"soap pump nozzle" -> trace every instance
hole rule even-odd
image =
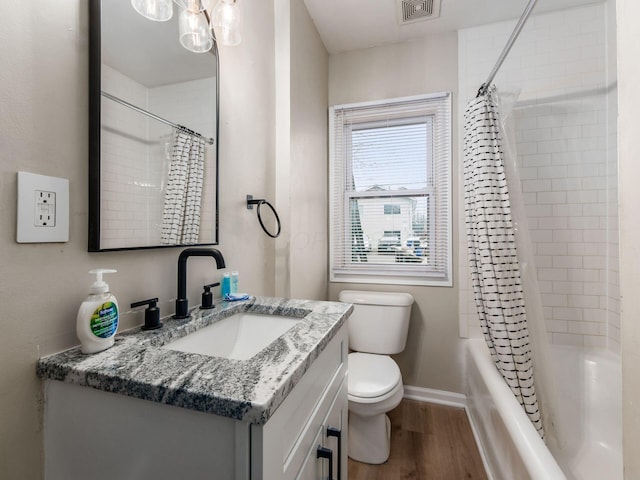
[[[103,274],[108,273],[115,273],[118,271],[114,269],[94,269],[89,271],[90,274],[96,274],[96,281],[91,285],[90,290],[90,294],[98,294],[105,293],[109,291],[109,285],[103,281]]]

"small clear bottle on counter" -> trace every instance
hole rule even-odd
[[[231,278],[230,293],[234,294],[238,294],[239,280],[239,275],[237,271],[233,271],[232,273],[231,271]]]

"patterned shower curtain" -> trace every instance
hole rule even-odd
[[[204,170],[205,142],[201,137],[192,135],[183,131],[175,130],[165,198],[161,231],[161,243],[166,245],[187,244],[194,244],[198,242],[200,223],[200,215]]]
[[[498,110],[495,99],[495,88],[469,102],[464,115],[464,194],[469,258],[475,302],[485,340],[498,369],[542,438],[544,434],[539,408],[535,393],[531,352],[521,277],[517,255],[509,192],[505,174]]]

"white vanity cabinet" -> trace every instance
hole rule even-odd
[[[341,333],[335,337],[267,423],[263,426],[252,426],[251,446],[252,458],[251,480],[287,480],[302,479],[327,480],[331,462],[332,480],[338,480],[338,471],[340,471],[340,480],[346,479],[347,459],[346,449],[348,400],[347,389],[347,366],[348,344],[343,326]],[[317,458],[318,447],[324,447],[331,458]],[[328,428],[341,438],[328,435]]]
[[[347,328],[344,324],[295,385],[267,422],[263,426],[224,417],[53,380],[45,380],[44,436],[45,440],[45,479],[50,480],[87,479],[98,480],[151,480],[180,478],[187,480],[213,479],[218,480],[327,480],[329,476],[329,459],[317,458],[318,446],[332,450],[332,480],[347,480],[347,359],[348,351]],[[328,426],[342,432],[340,441],[334,436],[327,436]]]

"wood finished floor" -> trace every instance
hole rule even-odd
[[[487,479],[480,455],[474,440],[473,434],[464,409],[404,399],[397,408],[389,412],[392,426],[390,459],[383,465],[368,465],[349,459],[348,470],[348,480],[402,480],[406,479],[425,480],[460,480],[464,479],[483,480]]]

